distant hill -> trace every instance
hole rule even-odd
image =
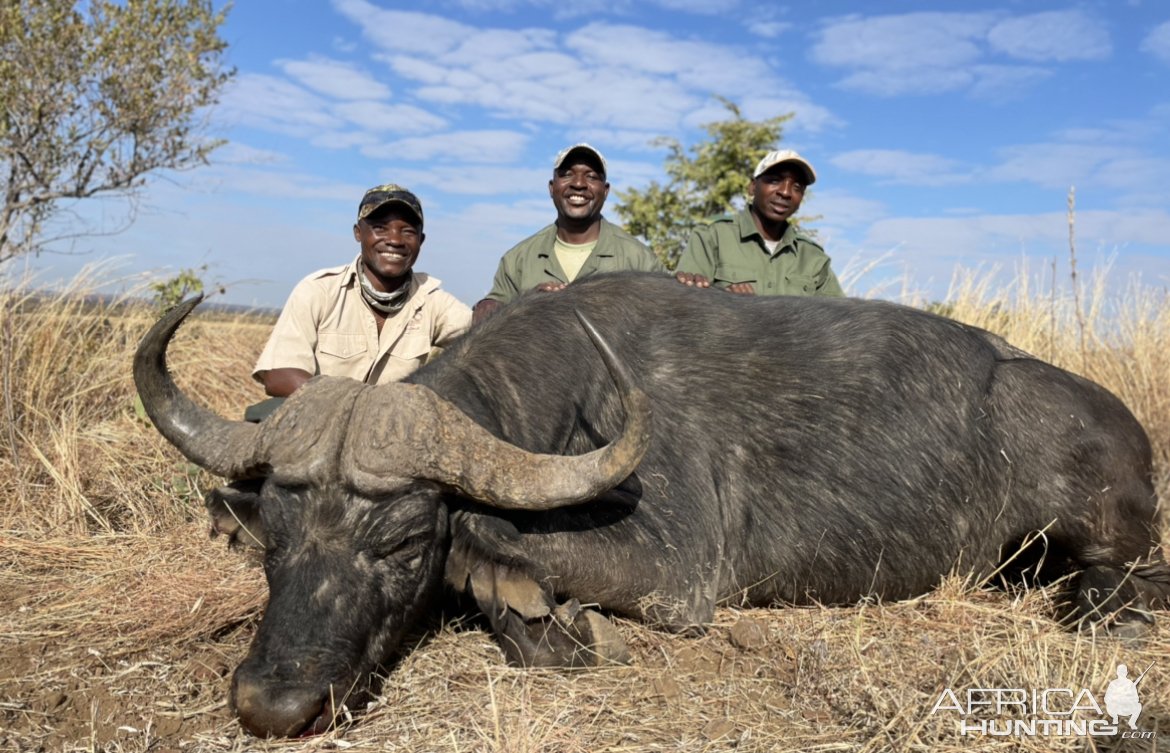
[[[86,305],[111,310],[126,308],[156,308],[157,304],[152,300],[140,297],[128,297],[111,294],[88,294],[76,296],[49,291],[34,291],[20,298],[19,309],[25,310],[58,303],[63,296],[79,299]],[[223,316],[254,316],[260,318],[276,318],[280,312],[279,308],[226,303],[212,299],[203,301],[196,313],[202,315],[213,314]]]

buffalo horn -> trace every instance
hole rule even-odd
[[[448,402],[426,388],[400,384],[415,396],[409,400],[426,402],[415,415],[434,415],[435,424],[425,423],[426,436],[415,432],[412,459],[420,465],[407,473],[454,487],[469,497],[498,508],[544,510],[585,502],[616,486],[636,469],[649,445],[651,409],[647,395],[634,385],[624,364],[588,319],[579,311],[575,312],[601,356],[616,384],[626,419],[620,436],[608,445],[582,455],[566,456],[528,452],[493,436]]]
[[[135,355],[133,372],[137,390],[146,412],[161,434],[192,462],[216,474],[235,479],[255,475],[255,451],[259,425],[224,419],[195,403],[179,390],[167,368],[166,353],[170,339],[186,317],[203,300],[200,295],[181,303],[157,321],[140,343]]]

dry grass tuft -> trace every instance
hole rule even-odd
[[[473,624],[452,622],[423,637],[388,678],[380,697],[353,722],[308,741],[259,742],[241,732],[225,705],[231,670],[243,657],[267,592],[255,557],[208,542],[200,498],[215,479],[188,465],[136,411],[130,373],[132,351],[155,314],[141,305],[38,298],[19,286],[0,293],[0,591],[0,749],[121,753],[358,750],[515,753],[622,751],[1154,751],[1170,731],[1170,614],[1139,644],[1066,632],[1052,622],[1054,591],[1007,593],[981,590],[956,578],[917,600],[837,609],[721,610],[702,638],[673,637],[632,622],[617,623],[635,658],[632,666],[577,673],[509,669],[489,635]],[[1016,345],[1099,381],[1121,396],[1145,424],[1155,445],[1163,497],[1170,450],[1170,310],[1164,294],[1136,287],[1119,301],[1107,297],[1099,280],[1075,312],[1073,299],[1021,281],[1011,290],[992,290],[974,273],[959,277],[945,307],[951,316],[1001,333]],[[1067,738],[962,738],[953,712],[930,713],[943,688],[1089,688],[1099,699],[1119,662],[1139,669],[1155,662],[1141,689],[1144,728],[1160,733],[1153,741]],[[271,323],[248,317],[199,317],[177,336],[170,361],[183,387],[225,416],[261,396],[247,376]]]

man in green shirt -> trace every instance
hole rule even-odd
[[[554,160],[553,176],[549,182],[549,193],[558,213],[556,221],[510,249],[501,260],[490,293],[475,305],[473,323],[478,323],[528,289],[555,293],[573,281],[597,273],[631,269],[667,273],[661,262],[650,249],[620,228],[603,218],[601,212],[609,191],[605,161],[599,151],[587,144],[579,143],[562,150]]]
[[[799,210],[806,188],[817,179],[811,164],[792,150],[777,150],[769,153],[758,163],[749,186],[750,205],[736,214],[718,217],[693,231],[677,268],[676,279],[685,285],[697,287],[715,286],[736,293],[750,295],[799,295],[844,296],[841,287],[820,244],[800,231],[789,219]]]

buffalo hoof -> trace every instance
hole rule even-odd
[[[601,614],[593,610],[585,610],[584,616],[588,624],[588,629],[591,639],[590,648],[593,653],[595,666],[619,665],[629,664],[631,660],[630,652],[625,642],[611,622]]]
[[[611,622],[595,610],[583,608],[575,599],[558,606],[549,616],[526,620],[510,609],[497,624],[497,637],[509,663],[515,666],[530,667],[587,668],[629,663],[630,659],[628,648]]]
[[[1078,581],[1072,603],[1072,613],[1069,618],[1081,629],[1100,628],[1110,635],[1128,641],[1138,641],[1148,633],[1155,622],[1140,588],[1143,584],[1143,580],[1117,568],[1100,566],[1086,568]]]

